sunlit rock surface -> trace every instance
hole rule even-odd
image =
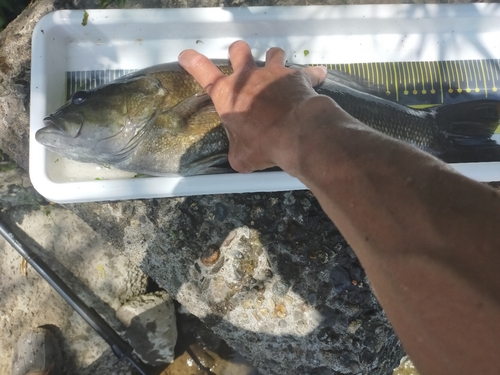
[[[174,351],[177,340],[177,330],[174,303],[168,294],[164,291],[156,292],[138,296],[128,301],[117,310],[117,318],[127,327],[125,334],[137,355],[146,363],[155,366],[165,365],[172,362],[175,358]]]
[[[125,254],[150,275],[189,311],[202,319],[211,328],[266,374],[300,373],[387,374],[398,364],[402,350],[370,288],[363,270],[354,254],[331,221],[327,218],[310,192],[301,191],[285,193],[240,194],[108,203],[75,204],[70,207],[98,230],[114,245],[123,248]]]

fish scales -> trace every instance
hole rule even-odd
[[[148,175],[167,175],[171,174],[192,175],[228,172],[227,155],[229,145],[225,131],[210,99],[197,82],[175,62],[151,67],[120,78],[113,82],[92,90],[76,92],[66,104],[44,119],[46,126],[36,133],[36,140],[49,149],[65,157],[79,161],[106,164],[120,169]],[[345,74],[337,71],[329,71],[325,82],[315,89],[318,93],[329,96],[351,115],[377,131],[417,147],[449,162],[500,160],[500,147],[491,137],[499,124],[500,114],[500,102],[493,100],[480,100],[464,103],[451,104],[425,110],[414,109],[371,95]],[[230,74],[232,70],[226,61],[215,61],[224,74]]]
[[[321,87],[317,92],[330,96],[347,112],[360,121],[368,125],[372,128],[391,137],[413,145],[434,155],[438,154],[441,147],[440,141],[441,139],[439,130],[435,124],[432,112],[417,110],[369,95],[355,95],[345,92],[339,93],[339,91],[326,87]],[[373,108],[377,108],[376,112]]]

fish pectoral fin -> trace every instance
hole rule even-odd
[[[220,153],[203,158],[182,166],[179,170],[179,174],[186,176],[212,174],[230,173],[235,172],[229,165],[227,157],[227,153]]]
[[[211,111],[215,111],[211,98],[206,94],[198,94],[187,98],[180,102],[172,108],[167,109],[164,113],[167,112],[171,115],[181,118],[190,118],[195,114],[200,112]]]
[[[177,105],[162,112],[158,117],[157,121],[166,123],[164,127],[169,129],[174,134],[178,134],[188,132],[200,132],[206,129],[210,129],[220,124],[220,119],[210,98],[207,94],[202,94],[190,97],[177,104]]]

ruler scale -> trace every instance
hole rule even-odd
[[[108,83],[126,74],[133,72],[133,69],[123,70],[101,70],[79,71],[70,71],[66,72],[66,95],[67,101],[76,91],[89,90]]]
[[[349,74],[354,81],[366,88],[367,91],[374,95],[409,106],[422,106],[446,104],[479,99],[493,99],[500,100],[500,81],[499,77],[500,65],[500,59],[484,59],[482,60],[427,61],[338,64],[326,64],[327,68],[337,70]],[[362,72],[371,72],[366,75]]]
[[[499,76],[500,66],[500,59],[484,59],[482,60],[425,61],[363,63],[341,64],[326,64],[327,68],[337,70],[350,75],[353,80],[364,87],[371,94],[409,106],[435,105],[479,99],[500,99],[500,80]],[[66,73],[67,86],[66,90],[68,100],[75,91],[91,89],[110,82],[134,70],[109,70],[71,71]]]
[[[500,59],[484,59],[480,60],[422,61],[387,62],[340,64],[326,64],[327,68],[337,70],[349,75],[356,82],[365,88],[367,92],[385,99],[409,106],[420,108],[434,105],[447,104],[478,99],[493,99],[500,100]],[[75,91],[91,89],[110,82],[134,70],[93,70],[91,71],[71,71],[66,73],[67,86],[66,90],[68,100]]]

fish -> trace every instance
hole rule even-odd
[[[90,90],[76,92],[67,103],[43,119],[45,126],[37,131],[34,138],[48,149],[64,157],[82,162],[97,163],[123,170],[151,176],[167,176],[172,174],[184,176],[232,172],[227,159],[229,144],[226,132],[210,98],[196,81],[177,62],[157,65],[128,74],[112,82]],[[352,116],[375,130],[425,151],[449,163],[466,162],[500,161],[500,145],[491,137],[500,123],[500,101],[484,99],[443,105],[426,109],[415,109],[381,98],[370,93],[346,74],[335,70],[328,70],[326,80],[315,88],[316,92],[330,97]],[[227,60],[212,60],[224,74],[231,74],[232,70]],[[302,66],[288,65],[294,69]]]
[[[177,174],[185,176],[192,175],[231,172],[227,162],[228,139],[212,101],[195,80],[176,63],[167,63],[154,66],[126,75],[95,89],[75,92],[67,103],[43,120],[45,126],[36,132],[35,139],[50,150],[66,158],[82,162],[95,163],[143,175],[162,176]],[[219,64],[222,71],[226,74],[233,72],[227,64]]]

